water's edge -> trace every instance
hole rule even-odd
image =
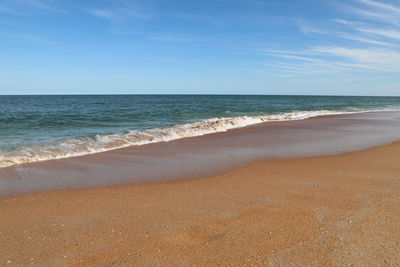
[[[303,120],[323,116],[366,113],[375,112],[399,111],[396,109],[385,109],[381,110],[341,111],[318,110],[320,111],[300,111],[262,116],[246,116],[222,118],[212,118],[188,124],[179,124],[172,127],[162,128],[155,128],[142,131],[135,130],[131,130],[125,133],[121,133],[102,135],[97,135],[93,138],[86,137],[66,139],[59,142],[50,143],[27,147],[24,147],[15,152],[7,153],[0,153],[0,169],[23,164],[28,163],[81,156],[134,146],[139,146],[147,144],[171,141],[189,137],[193,137],[228,131],[234,129],[264,123]]]
[[[0,197],[5,197],[38,192],[105,187],[114,186],[155,183],[206,177],[233,169],[255,160],[267,159],[307,157],[336,155],[354,151],[359,151],[400,141],[400,111],[393,112],[377,112],[311,117],[314,119],[294,120],[255,124],[251,126],[233,129],[225,132],[190,138],[183,138],[169,142],[162,142],[139,146],[132,146],[101,153],[49,161],[34,162],[0,169]]]

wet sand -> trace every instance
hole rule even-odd
[[[105,188],[42,193],[0,199],[0,265],[11,266],[34,264],[38,266],[205,266],[209,265],[254,266],[341,266],[349,264],[355,266],[400,266],[400,142],[367,150],[331,156],[284,159],[271,159],[254,161],[238,168],[205,178],[191,180]]]

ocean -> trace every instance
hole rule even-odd
[[[301,120],[321,115],[352,113],[389,110],[400,110],[400,97],[300,96],[231,95],[53,95],[36,96],[0,96],[0,167],[7,167],[24,163],[77,156],[131,146],[167,141],[213,133],[260,123],[276,121]]]

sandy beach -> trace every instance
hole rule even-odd
[[[216,0],[194,1],[128,0],[90,1],[68,0],[1,0],[0,6],[0,267],[53,267],[242,266],[336,266],[400,266],[400,0],[325,0],[321,1],[275,0]]]
[[[34,264],[38,266],[183,266],[229,265],[234,266],[285,266],[289,265],[306,266],[399,266],[400,262],[400,143],[333,156],[291,159],[259,160],[215,176],[193,180],[106,188],[42,193],[0,199],[0,254],[1,266],[15,266]]]

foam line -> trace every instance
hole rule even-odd
[[[212,118],[188,124],[181,124],[166,128],[155,128],[142,131],[129,131],[124,133],[120,133],[104,135],[98,135],[94,137],[88,137],[67,139],[54,143],[47,143],[34,146],[24,147],[16,151],[7,153],[0,152],[0,168],[26,163],[79,156],[107,151],[132,146],[136,146],[160,142],[166,142],[188,137],[192,137],[227,131],[231,129],[244,127],[257,124],[269,122],[302,120],[319,116],[384,111],[390,110],[347,111],[335,111],[321,110],[319,111],[300,111],[264,116],[248,116],[225,118]]]

